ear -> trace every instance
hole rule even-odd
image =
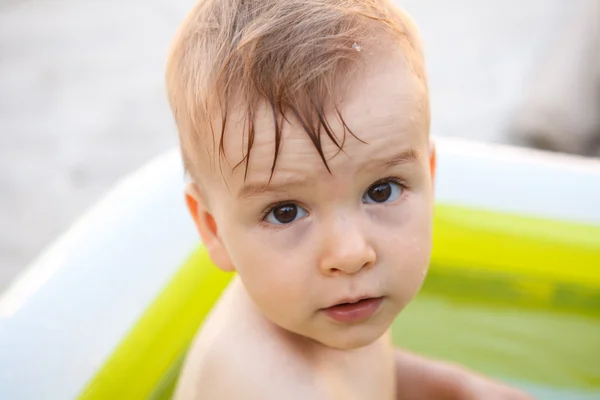
[[[207,206],[207,202],[201,193],[198,187],[195,183],[190,183],[186,186],[185,193],[185,197],[188,209],[199,233],[203,244],[207,250],[211,259],[215,265],[224,271],[229,272],[234,271],[234,267],[231,261],[228,253],[219,235],[217,224],[213,216]]]
[[[431,175],[432,183],[433,184],[435,183],[435,179],[437,163],[437,159],[435,142],[431,138],[430,140],[430,151],[429,158]]]

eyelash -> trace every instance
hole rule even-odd
[[[404,181],[399,178],[395,177],[387,177],[374,182],[365,190],[367,190],[372,187],[383,183],[394,183],[398,185],[404,190],[408,189],[408,187]]]
[[[294,204],[299,205],[298,201],[286,200],[285,201],[281,201],[270,205],[263,211],[260,220],[263,221],[268,215],[268,214],[276,208],[285,205],[290,204]]]
[[[269,214],[272,211],[277,207],[289,204],[295,204],[301,206],[297,201],[289,200],[285,200],[270,205],[261,213],[260,220],[261,223],[266,223],[265,219]],[[366,190],[374,186],[384,183],[394,183],[400,186],[404,190],[408,189],[408,187],[404,181],[399,178],[395,177],[387,177],[378,180],[369,185]],[[278,226],[274,229],[283,229],[288,226],[293,224],[283,224],[285,225]]]

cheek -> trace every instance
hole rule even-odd
[[[379,233],[377,240],[378,261],[386,267],[387,272],[386,276],[393,285],[392,289],[401,295],[405,301],[409,301],[419,289],[425,277],[429,264],[432,245],[432,214],[426,202],[421,200],[406,203],[397,210],[384,212],[378,217]]]
[[[414,236],[414,231],[410,231],[410,237],[404,236],[404,240],[398,240],[394,247],[394,252],[389,255],[390,259],[389,280],[391,286],[390,290],[396,297],[399,305],[402,309],[414,298],[420,289],[425,279],[429,266],[431,244],[423,238],[418,238]]]
[[[310,244],[302,240],[302,229],[289,229],[278,231],[258,227],[249,229],[240,228],[236,233],[229,232],[231,246],[228,246],[230,257],[248,292],[258,306],[269,316],[279,318],[280,310],[284,309],[291,317],[302,310],[298,307],[306,303],[307,291],[313,287],[311,279],[310,269],[314,264],[310,257],[314,252],[309,249]]]

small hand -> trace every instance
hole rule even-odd
[[[408,352],[404,350],[397,350],[396,355],[398,400],[428,399],[451,400],[533,400],[532,396],[521,391],[510,387],[498,381],[493,380],[456,364],[428,359]]]
[[[457,395],[456,400],[531,400],[535,399],[531,395],[494,380],[478,375],[469,371],[464,370],[459,373],[459,378],[457,384]]]

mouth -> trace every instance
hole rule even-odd
[[[364,321],[372,317],[379,309],[383,301],[384,297],[363,297],[359,298],[346,300],[322,310],[327,316],[335,321],[343,323],[355,323]]]

